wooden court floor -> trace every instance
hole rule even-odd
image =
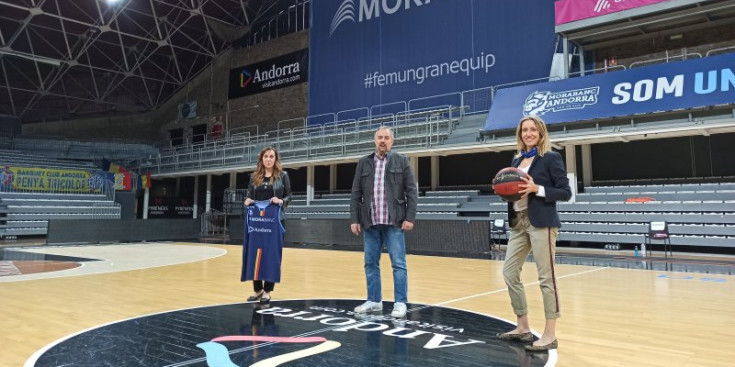
[[[735,355],[732,343],[735,338],[735,276],[558,264],[557,273],[561,295],[562,317],[558,323],[558,366],[732,366]],[[60,338],[100,325],[147,314],[189,308],[243,302],[251,290],[250,284],[239,282],[241,247],[228,245],[178,244],[182,248],[201,246],[226,250],[226,255],[180,264],[76,276],[33,280],[0,282],[0,366],[22,366],[33,353]],[[501,261],[408,255],[409,301],[457,308],[514,320],[503,280]],[[283,276],[272,299],[333,298],[361,299],[366,296],[361,252],[288,248],[284,252]],[[534,264],[526,263],[523,274],[529,302],[531,325],[539,333],[543,327],[543,313]],[[392,300],[392,285],[389,261],[387,255],[382,257],[383,293],[385,299]]]

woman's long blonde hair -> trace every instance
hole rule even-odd
[[[280,162],[279,155],[275,148],[271,147],[266,147],[259,153],[256,169],[253,175],[253,182],[256,187],[262,184],[265,178],[266,171],[264,166],[263,161],[264,154],[268,151],[273,151],[275,158],[272,175],[271,176],[269,182],[273,183],[276,179],[280,178],[281,174],[283,170]]]
[[[521,157],[521,151],[526,148],[522,138],[522,125],[524,121],[529,120],[534,122],[539,133],[539,141],[537,146],[538,154],[539,156],[543,156],[545,152],[551,151],[551,144],[548,135],[548,131],[544,122],[539,116],[533,115],[528,115],[522,117],[517,127],[516,134],[517,152],[515,157]]]

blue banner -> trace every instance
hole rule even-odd
[[[339,1],[311,1],[309,112],[311,116],[367,107],[379,106],[404,107],[396,102],[480,88],[514,81],[548,77],[555,44],[553,0],[527,0],[523,1],[491,0],[476,1],[470,0],[339,0]],[[445,104],[438,100],[425,102],[434,106]],[[378,108],[370,112],[374,114],[390,112]]]
[[[705,58],[674,62],[609,73],[503,89],[496,92],[484,129],[488,131],[515,128],[523,115],[538,115],[549,124],[615,117],[735,103],[735,54],[727,54]]]

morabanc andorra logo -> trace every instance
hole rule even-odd
[[[582,109],[587,106],[596,104],[598,100],[599,87],[592,87],[580,89],[556,92],[546,91],[535,91],[527,97],[523,106],[523,115],[534,115],[541,116],[549,112],[556,112],[575,109]]]

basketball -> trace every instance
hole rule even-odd
[[[518,186],[525,183],[521,178],[523,177],[528,178],[528,175],[520,169],[512,167],[508,167],[500,170],[495,176],[492,182],[493,184],[493,188],[496,194],[506,201],[516,201],[520,199],[522,195],[518,192],[522,189]]]

